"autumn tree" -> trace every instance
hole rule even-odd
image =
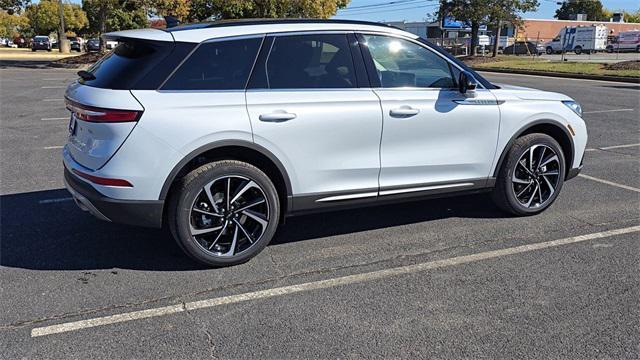
[[[24,15],[10,14],[4,11],[0,11],[0,38],[9,38],[11,39],[21,34],[28,28],[29,24],[29,20]]]
[[[347,6],[350,0],[192,0],[188,18],[191,21],[201,21],[207,19],[226,19],[249,18],[328,18],[334,15],[338,10]]]

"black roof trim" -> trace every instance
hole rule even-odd
[[[272,24],[310,23],[315,24],[329,24],[333,23],[338,24],[348,24],[367,25],[396,28],[392,26],[382,23],[367,21],[335,19],[314,19],[292,18],[281,18],[277,19],[269,18],[265,18],[261,19],[231,19],[181,25],[176,27],[165,29],[164,30],[168,32],[220,27],[237,26],[265,25]]]

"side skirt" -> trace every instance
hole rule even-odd
[[[291,209],[286,216],[293,216],[326,211],[340,210],[370,206],[374,206],[394,203],[416,201],[429,199],[480,193],[489,191],[495,186],[495,178],[481,178],[449,183],[414,184],[410,186],[388,187],[377,189],[364,189],[350,192],[322,193],[298,195],[291,197]]]

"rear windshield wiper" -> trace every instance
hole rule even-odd
[[[93,74],[87,71],[83,70],[80,71],[76,73],[84,80],[87,81],[95,80],[96,78]]]

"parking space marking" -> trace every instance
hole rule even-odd
[[[45,89],[64,89],[68,87],[66,86],[43,86],[40,88]]]
[[[619,112],[625,112],[632,111],[636,110],[632,108],[627,108],[625,109],[616,109],[606,110],[588,111],[582,113],[585,114],[596,114],[600,113]]]
[[[59,101],[63,101],[66,99],[60,98],[53,98],[49,99],[43,99],[44,102],[50,102]]]
[[[640,146],[640,142],[635,144],[617,145],[613,146],[601,147],[598,149],[602,150],[606,150],[624,148],[635,147]]]
[[[44,204],[57,203],[71,201],[74,199],[70,197],[65,197],[67,198],[57,198],[51,199],[41,200],[37,203],[41,204]]]
[[[41,121],[46,121],[63,120],[69,120],[69,117],[58,117],[56,118],[41,118]]]
[[[616,187],[636,192],[640,192],[640,189],[633,187],[617,183],[603,179],[598,178],[587,175],[581,174],[577,175],[582,178],[598,182]]]
[[[72,79],[62,78],[46,78],[44,79],[40,79],[43,81],[67,81]]]
[[[365,282],[396,276],[469,263],[566,245],[597,239],[638,232],[640,231],[640,225],[549,241],[536,243],[438,260],[431,261],[381,270],[304,283],[233,295],[177,304],[173,305],[123,313],[42,327],[32,328],[30,337],[37,337],[73,331],[107,325],[173,314],[254,300],[263,299],[297,293]]]
[[[49,146],[42,148],[46,150],[55,149],[61,149],[64,147],[62,146]]]

